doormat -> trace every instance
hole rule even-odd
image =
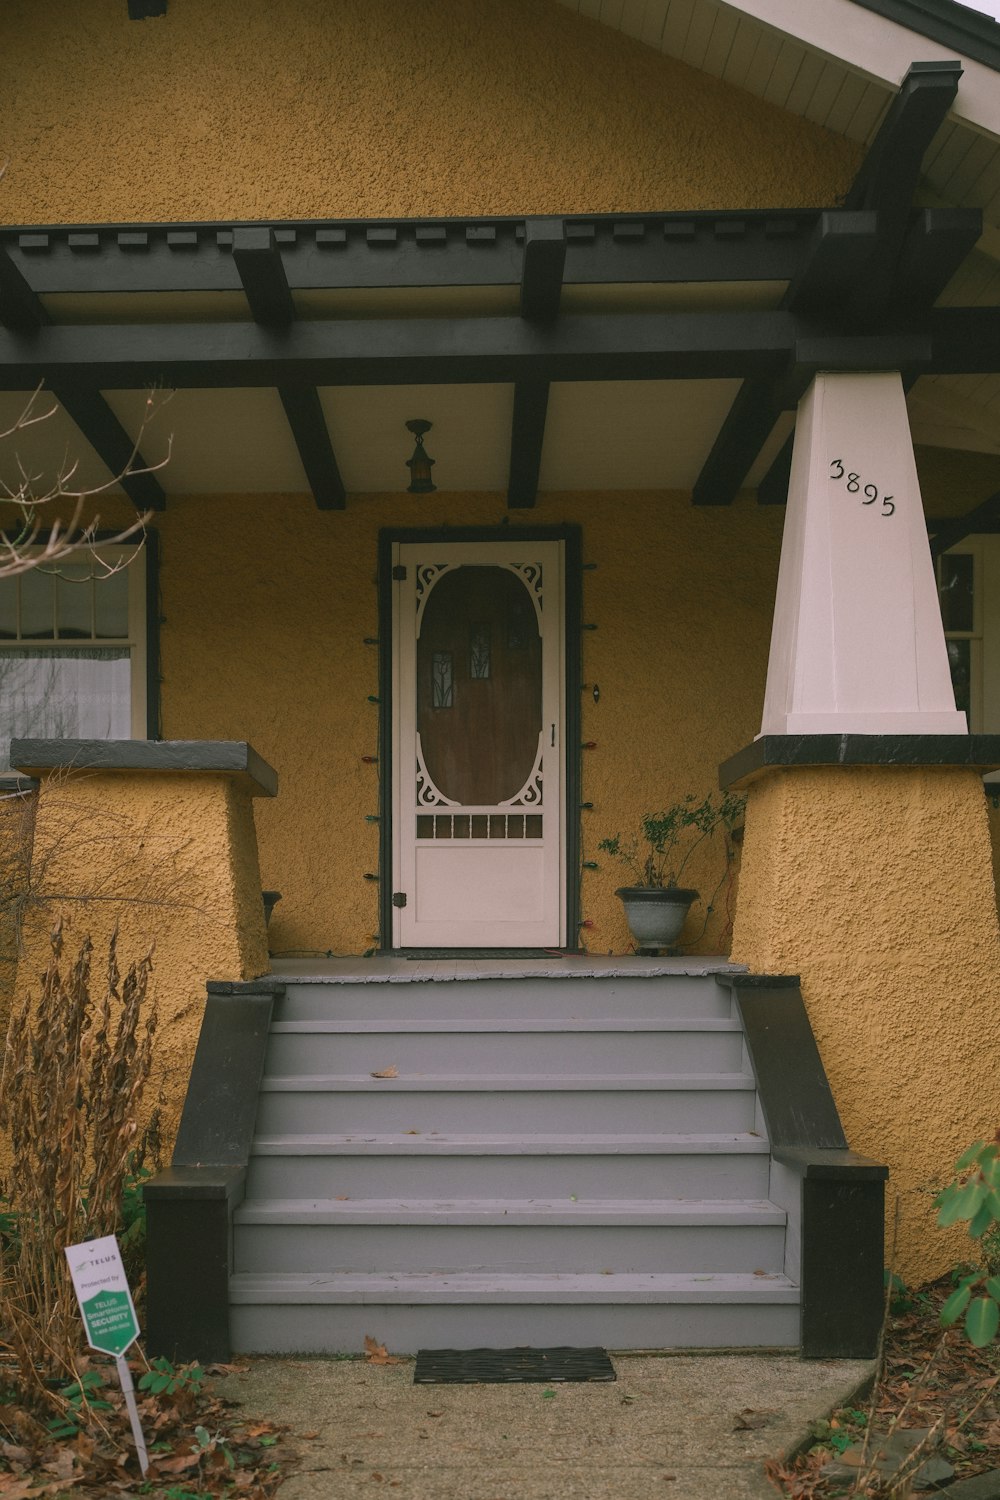
[[[519,1347],[504,1349],[483,1348],[467,1350],[443,1349],[422,1349],[417,1352],[413,1383],[500,1383],[613,1382],[617,1377],[610,1358],[603,1348],[554,1347],[546,1349]]]

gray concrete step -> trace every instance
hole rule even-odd
[[[711,975],[702,974],[582,976],[571,969],[518,978],[501,977],[451,978],[452,964],[436,964],[434,977],[382,979],[376,970],[369,981],[355,975],[342,982],[326,979],[290,981],[276,1005],[275,1017],[278,1021],[355,1019],[470,1020],[480,1015],[532,1020],[541,1015],[551,1019],[594,1018],[619,1014],[624,1017],[674,1018],[729,1017],[732,1012],[731,992]]]
[[[503,1077],[428,1075],[380,1079],[363,1076],[304,1075],[266,1076],[262,1081],[256,1130],[262,1134],[368,1131],[505,1131],[516,1123],[518,1130],[552,1132],[746,1131],[754,1128],[755,1091],[752,1076],[740,1074],[656,1074],[621,1077],[538,1074]]]
[[[308,1353],[357,1352],[368,1335],[397,1353],[414,1353],[420,1347],[603,1345],[611,1349],[673,1348],[789,1348],[798,1344],[798,1290],[782,1275],[593,1275],[552,1273],[502,1276],[467,1272],[462,1274],[394,1275],[334,1274],[236,1275],[230,1284],[233,1346],[243,1352]]]
[[[767,1200],[485,1200],[265,1200],[245,1201],[234,1217],[234,1268],[240,1272],[408,1271],[423,1272],[495,1271],[499,1274],[525,1273],[544,1265],[578,1273],[693,1273],[781,1272],[783,1260],[785,1213]]]
[[[798,1292],[784,1277],[786,1215],[768,1199],[770,1158],[731,994],[714,973],[590,972],[578,963],[548,973],[498,961],[390,963],[359,974],[356,966],[333,964],[333,975],[294,978],[275,1009],[245,1200],[235,1213],[232,1330],[236,1349],[281,1352],[357,1351],[367,1334],[403,1353],[422,1345],[603,1344],[612,1347],[788,1347],[798,1342]]]
[[[624,1198],[653,1200],[666,1197],[767,1197],[769,1177],[769,1148],[763,1136],[746,1133],[690,1135],[530,1135],[410,1134],[257,1136],[248,1172],[247,1197],[389,1197],[393,1196],[496,1197],[599,1197],[611,1187]]]
[[[406,1074],[555,1072],[564,1071],[575,1074],[674,1072],[715,1073],[742,1069],[743,1039],[739,1023],[729,1017],[616,1019],[612,1018],[526,1019],[492,1017],[485,1019],[419,1021],[349,1020],[278,1021],[273,1023],[265,1070],[271,1075],[313,1073],[365,1074],[393,1065]]]

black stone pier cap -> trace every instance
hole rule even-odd
[[[973,768],[983,773],[1000,769],[1000,734],[947,735],[844,734],[762,735],[719,766],[719,787],[742,789],[767,772],[796,767],[910,767]]]
[[[10,761],[18,770],[32,775],[59,769],[127,772],[132,773],[220,773],[230,775],[253,796],[275,797],[278,790],[278,773],[245,741],[184,741],[41,739],[16,738],[11,741]]]

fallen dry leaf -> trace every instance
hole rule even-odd
[[[756,1430],[771,1425],[775,1417],[776,1413],[769,1411],[756,1411],[750,1408],[746,1408],[734,1416],[733,1431],[745,1431]]]
[[[372,1364],[387,1365],[401,1363],[400,1359],[388,1354],[385,1346],[378,1344],[376,1340],[366,1335],[364,1341],[367,1360]]]
[[[390,1065],[384,1069],[375,1071],[370,1074],[373,1078],[379,1079],[396,1078],[399,1076],[398,1068],[394,1065]]]

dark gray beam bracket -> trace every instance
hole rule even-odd
[[[99,390],[67,381],[57,381],[48,387],[138,510],[165,510],[166,496],[155,472],[142,472],[146,467],[143,456]]]
[[[995,531],[1000,517],[1000,489],[982,503],[960,517],[938,524],[930,544],[931,556],[935,559],[968,536],[980,531]]]
[[[521,316],[535,322],[553,321],[558,316],[561,296],[567,248],[565,224],[558,218],[527,219],[525,226],[520,302]]]
[[[40,300],[21,270],[14,262],[6,248],[0,246],[0,324],[10,329],[26,331],[37,329],[47,320]]]
[[[515,382],[507,501],[510,508],[532,508],[536,502],[541,464],[549,390],[547,381],[519,380]]]
[[[315,386],[297,384],[285,381],[278,386],[278,392],[317,508],[324,510],[345,509],[346,493],[330,438],[320,398]]]
[[[293,321],[295,312],[292,296],[273,228],[265,226],[236,228],[233,232],[232,255],[255,322],[270,327],[285,327]]]

